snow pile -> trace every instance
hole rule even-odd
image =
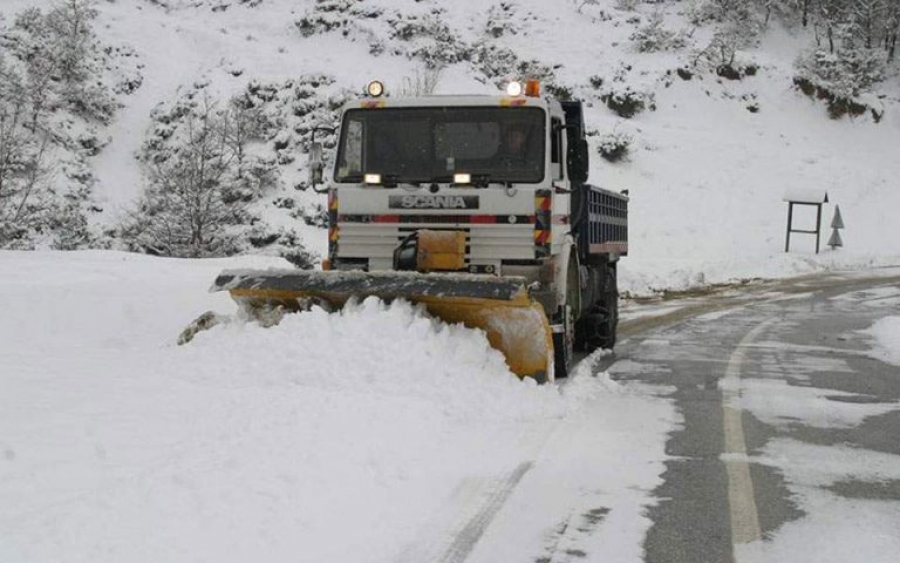
[[[539,387],[531,380],[521,381],[510,372],[501,353],[489,346],[485,333],[458,325],[450,325],[429,317],[424,308],[402,300],[387,304],[373,296],[359,303],[350,302],[340,313],[330,314],[318,308],[304,314],[286,316],[277,328],[264,329],[255,324],[225,324],[198,336],[192,344],[177,351],[166,368],[174,373],[187,374],[193,380],[215,380],[231,385],[271,385],[291,389],[308,389],[401,397],[425,404],[439,412],[468,420],[488,418],[510,419],[562,415],[564,406],[557,388],[550,386]],[[217,359],[214,365],[206,364],[211,356]],[[256,350],[267,350],[264,358]]]
[[[871,328],[864,332],[872,336],[875,341],[875,347],[874,352],[875,356],[884,361],[892,364],[900,366],[900,316],[887,316],[877,321]]]

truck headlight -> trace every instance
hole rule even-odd
[[[520,96],[523,91],[523,87],[521,83],[516,81],[512,81],[507,85],[506,90],[507,95],[513,97]]]
[[[372,97],[379,97],[383,95],[384,91],[384,86],[382,82],[376,80],[371,82],[367,85],[366,90],[367,94]]]

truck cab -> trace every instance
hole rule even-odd
[[[586,184],[588,160],[580,102],[564,102],[540,96],[536,80],[497,96],[430,96],[418,98],[386,98],[379,82],[369,88],[370,95],[343,106],[334,162],[326,175],[320,147],[313,143],[310,161],[310,180],[314,187],[323,178],[327,186],[329,217],[329,250],[324,269],[373,271],[406,270],[466,273],[525,278],[534,299],[542,304],[553,329],[555,348],[565,348],[556,369],[564,373],[573,349],[611,346],[615,338],[615,267],[619,257],[627,253],[627,197]],[[433,256],[444,253],[452,259],[422,262],[422,255]]]

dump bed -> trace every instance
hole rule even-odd
[[[573,210],[577,217],[577,228],[579,249],[582,257],[623,256],[628,255],[628,196],[588,184],[584,184],[575,190],[573,205]]]

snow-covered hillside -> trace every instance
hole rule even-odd
[[[198,92],[222,102],[253,85],[278,88],[304,83],[302,77],[328,77],[313,94],[318,100],[350,95],[372,77],[386,81],[390,92],[417,91],[427,79],[438,77],[436,93],[495,93],[499,84],[522,73],[538,75],[552,91],[564,91],[589,103],[588,124],[595,149],[610,133],[631,140],[626,160],[610,164],[594,153],[590,181],[631,195],[631,255],[621,270],[624,289],[640,293],[746,278],[780,276],[826,268],[869,266],[897,262],[895,209],[900,208],[900,193],[893,186],[900,172],[896,149],[900,135],[900,109],[895,80],[878,85],[885,95],[868,97],[881,116],[876,124],[870,112],[854,118],[828,119],[824,103],[806,97],[793,84],[795,58],[813,43],[808,30],[773,17],[755,45],[737,51],[735,68],[752,68],[738,80],[725,79],[698,63],[700,50],[709,45],[716,26],[689,24],[690,3],[592,2],[520,0],[506,2],[382,0],[367,2],[268,0],[261,1],[98,1],[97,35],[108,45],[133,48],[143,84],[121,100],[124,106],[108,129],[109,143],[92,162],[98,182],[93,198],[102,212],[91,216],[97,230],[117,225],[135,208],[147,181],[136,158],[153,125],[152,110]],[[268,196],[263,219],[285,238],[295,237],[312,250],[323,254],[326,234],[310,218],[324,197],[294,189],[305,179],[304,152],[310,117],[277,134],[278,151],[264,145],[260,150],[278,159],[282,185]],[[786,217],[785,190],[797,188],[828,190],[823,247],[835,204],[840,206],[846,225],[843,249],[814,256],[811,237],[795,234],[792,254],[783,254]],[[673,48],[639,53],[635,33],[653,22],[678,39]],[[626,120],[607,108],[601,97],[628,93],[645,101],[645,110]],[[277,93],[271,114],[280,119],[295,119],[299,101]],[[54,5],[51,0],[7,0],[2,13],[14,14],[26,7]],[[812,216],[800,216],[801,227],[812,225]],[[427,68],[432,63],[442,66],[437,75]],[[322,121],[328,116],[321,112],[310,119]]]

